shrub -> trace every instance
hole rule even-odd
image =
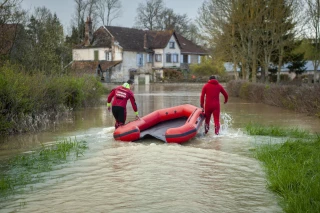
[[[304,85],[300,86],[292,85],[265,84],[259,83],[252,83],[245,81],[237,81],[233,80],[233,81],[228,82],[227,87],[230,96],[238,97],[252,101],[271,105],[285,108],[317,116],[319,116],[320,112],[320,96],[316,94],[320,94],[320,85],[316,84],[312,85]]]
[[[164,69],[163,75],[164,73],[164,79],[167,80],[179,80],[183,79],[183,75],[182,72],[178,71],[175,69]]]
[[[192,73],[198,76],[209,76],[214,74],[215,75],[224,75],[225,71],[225,69],[223,65],[223,63],[219,62],[214,63],[212,59],[206,59],[204,58],[200,64],[191,64],[190,67]]]
[[[27,74],[21,70],[21,67],[15,65],[7,64],[0,68],[0,133],[8,133],[29,131],[31,129],[39,129],[43,120],[55,118],[58,116],[59,112],[63,112],[67,108],[71,109],[95,105],[100,102],[100,98],[104,91],[102,84],[92,76],[85,75],[81,77],[77,77],[65,75],[59,76],[54,75],[48,76],[38,72],[28,72],[34,74]]]

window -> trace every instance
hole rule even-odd
[[[142,67],[143,65],[143,54],[142,53],[138,53],[137,56],[137,65],[138,67]]]
[[[147,56],[147,63],[152,63],[153,62],[152,58],[152,54],[149,53]]]
[[[174,49],[175,47],[175,42],[170,41],[169,43],[169,47],[170,49]]]
[[[162,62],[162,54],[155,54],[155,61],[158,62]]]
[[[183,63],[188,63],[188,55],[183,55]]]
[[[166,61],[167,63],[171,63],[172,62],[171,58],[171,54],[169,53],[170,54],[166,54]]]
[[[99,51],[95,50],[94,53],[94,60],[97,61],[99,60]]]
[[[178,63],[179,61],[178,60],[178,56],[180,55],[176,54],[173,54],[172,62],[174,63]]]
[[[112,61],[112,53],[110,52],[105,52],[105,59],[108,61]]]

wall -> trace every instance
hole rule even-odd
[[[74,49],[72,50],[73,58],[74,61],[84,61],[89,60],[93,61],[94,59],[94,51],[98,50],[99,52],[99,59],[97,60],[106,60],[106,57],[105,52],[112,51],[110,48],[87,48],[85,49]]]
[[[172,34],[172,36],[169,41],[167,45],[164,49],[163,58],[163,66],[166,67],[171,67],[175,66],[176,67],[180,67],[180,57],[181,51],[179,46],[174,36]],[[166,55],[167,53],[176,54],[178,54],[178,62],[176,63],[170,62],[172,63],[167,63],[166,60]],[[170,42],[175,42],[175,48],[173,49],[170,48],[169,45]]]
[[[163,63],[165,59],[164,56],[164,54],[163,49],[154,49],[154,54],[153,59],[154,63],[154,67],[163,67]],[[156,54],[160,54],[162,55],[162,59],[161,62],[156,62],[155,60],[155,56]]]

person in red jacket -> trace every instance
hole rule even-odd
[[[224,103],[226,104],[228,100],[228,94],[219,82],[217,81],[215,76],[211,76],[208,82],[203,86],[200,99],[200,104],[201,108],[204,108],[205,116],[205,134],[207,134],[209,130],[210,119],[212,114],[213,114],[214,123],[215,127],[215,134],[217,135],[219,134],[220,126],[220,102],[219,97],[220,93],[222,93],[224,97]]]
[[[109,113],[111,109],[111,104],[112,106],[112,113],[116,121],[115,125],[115,129],[125,124],[127,114],[126,109],[127,101],[130,100],[132,107],[135,112],[136,118],[139,119],[137,106],[135,100],[134,95],[132,91],[134,85],[132,80],[129,80],[121,86],[119,86],[113,89],[110,93],[107,99],[107,105]],[[112,105],[111,103],[112,100]]]

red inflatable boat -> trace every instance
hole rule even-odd
[[[116,129],[113,135],[116,140],[125,141],[127,142],[132,141],[136,141],[143,138],[150,136],[164,141],[168,143],[181,143],[185,142],[194,137],[195,137],[202,124],[204,120],[204,114],[202,111],[202,109],[189,104],[185,104],[169,108],[157,110],[137,120],[127,123],[127,124]]]

